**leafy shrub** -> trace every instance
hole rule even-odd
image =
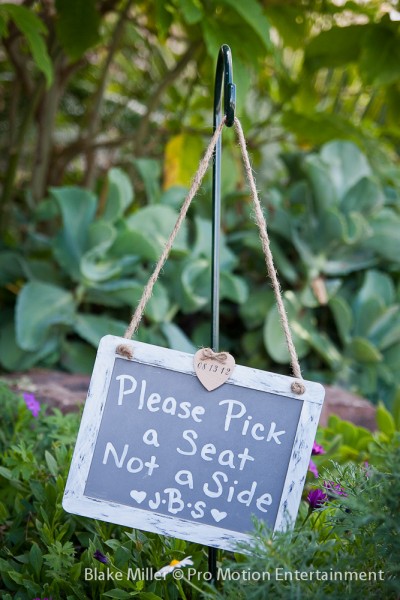
[[[129,568],[155,571],[172,560],[192,556],[195,570],[202,573],[208,572],[206,549],[196,544],[130,529],[65,513],[61,502],[80,419],[78,412],[65,415],[54,409],[50,415],[42,405],[37,417],[30,397],[25,402],[0,383],[0,415],[2,426],[0,433],[0,538],[0,593],[5,600],[31,600],[35,597],[71,598],[126,598],[135,596],[142,600],[197,598],[215,596],[206,579],[177,583],[171,576],[162,581],[143,576],[115,581],[85,580],[85,569],[126,573]],[[257,538],[257,554],[247,558],[241,555],[236,556],[237,564],[230,567],[272,571],[275,566],[301,569],[326,568],[329,560],[338,569],[365,570],[369,567],[378,567],[395,576],[398,572],[397,558],[399,549],[397,515],[400,495],[398,427],[384,408],[381,422],[386,423],[387,433],[369,434],[369,444],[357,458],[359,466],[352,462],[354,455],[338,452],[336,444],[343,432],[352,430],[351,424],[338,420],[318,432],[321,440],[326,444],[327,455],[318,456],[320,470],[329,465],[331,473],[325,476],[344,487],[349,497],[340,498],[340,505],[329,503],[315,513],[307,513],[307,503],[302,502],[294,538],[280,533],[272,542],[261,529]],[[225,581],[224,593],[227,597],[265,597],[266,589],[270,594],[274,588],[240,585],[235,596],[233,588]],[[373,588],[383,597],[392,598],[395,590],[399,591],[397,580],[385,579],[381,587]],[[302,583],[301,592],[305,598],[316,592],[315,586]],[[284,586],[277,597],[291,598],[295,588]],[[221,566],[225,568],[233,556],[230,552],[221,552]],[[311,477],[304,494],[322,482]],[[106,566],[96,560],[95,555],[107,559]],[[339,457],[340,463],[327,461],[333,457]],[[368,472],[363,464],[366,458],[369,462]],[[363,437],[360,428],[355,435]]]
[[[400,198],[394,188],[379,181],[365,157],[355,145],[349,142],[333,141],[323,146],[319,152],[291,154],[285,157],[289,180],[274,188],[268,194],[267,217],[275,260],[284,288],[290,288],[284,295],[295,343],[305,373],[308,377],[339,384],[358,392],[376,402],[380,399],[390,405],[399,391],[397,374],[400,363],[400,290],[399,286],[400,242]],[[246,264],[252,294],[240,310],[248,332],[242,337],[245,356],[258,367],[264,360],[264,348],[276,364],[289,365],[289,357],[271,292],[261,284],[262,280],[254,264],[261,265],[261,255],[256,237],[250,228],[227,236],[234,248],[241,253],[245,249],[254,255]]]
[[[36,213],[36,225],[32,226],[23,252],[7,251],[0,254],[0,268],[3,286],[17,292],[14,324],[5,310],[1,319],[0,346],[1,365],[7,369],[26,369],[39,362],[58,364],[72,371],[91,371],[99,338],[108,333],[122,336],[153,267],[175,223],[178,212],[169,204],[180,202],[184,196],[183,189],[170,190],[160,197],[160,203],[141,207],[134,205],[134,195],[129,179],[120,169],[109,171],[105,202],[83,189],[73,187],[53,188],[50,199],[43,202]],[[178,236],[165,275],[157,284],[145,314],[145,321],[138,336],[144,341],[190,350],[195,348],[179,327],[171,322],[178,310],[184,315],[203,309],[209,300],[210,254],[209,235],[210,223],[200,216],[194,216],[190,237],[186,223]],[[222,239],[221,297],[237,303],[247,299],[247,287],[243,279],[232,273],[238,262]],[[44,221],[50,231],[54,230],[54,219],[59,219],[55,235],[41,232],[37,224]]]
[[[300,519],[294,533],[281,533],[271,536],[260,524],[251,547],[246,547],[248,554],[242,556],[240,564],[226,561],[223,568],[238,572],[239,577],[232,581],[226,581],[220,597],[237,600],[246,599],[256,600],[270,597],[286,599],[336,599],[383,598],[387,600],[399,598],[400,589],[400,570],[398,560],[400,549],[400,532],[398,518],[400,495],[400,440],[398,433],[389,445],[376,450],[374,458],[379,466],[375,468],[350,464],[344,467],[334,463],[335,472],[325,471],[324,477],[331,482],[325,486],[325,492],[332,495],[320,508],[306,512],[303,505],[303,524]],[[258,581],[247,574],[254,573],[269,573],[270,579]],[[336,487],[340,494],[331,492]]]
[[[4,600],[31,600],[36,597],[51,597],[66,600],[92,598],[126,598],[134,596],[144,600],[176,599],[180,595],[172,579],[147,581],[140,578],[121,581],[121,587],[115,593],[116,583],[112,581],[85,581],[85,568],[105,570],[104,566],[93,557],[96,551],[113,557],[109,567],[114,574],[119,570],[126,572],[128,565],[142,569],[150,568],[156,570],[172,560],[191,555],[197,568],[206,569],[206,553],[199,545],[127,529],[118,526],[68,514],[62,509],[61,502],[80,418],[78,413],[63,415],[57,410],[46,416],[44,406],[35,420],[21,398],[17,397],[0,383],[0,411],[2,426],[0,434],[0,514],[1,518],[0,573],[0,593]]]
[[[285,156],[288,179],[272,187],[267,194],[266,210],[273,254],[285,291],[284,298],[305,377],[336,383],[391,406],[400,392],[397,374],[400,367],[400,298],[399,261],[400,199],[394,188],[378,179],[362,152],[351,142],[329,142],[318,152]],[[142,168],[149,205],[141,207],[135,199],[131,184],[124,171],[113,169],[99,198],[84,189],[69,187],[51,189],[51,197],[38,207],[21,250],[6,250],[0,253],[0,270],[4,304],[9,307],[0,316],[0,361],[5,369],[27,368],[38,363],[55,364],[67,369],[90,371],[99,339],[108,332],[121,335],[177,217],[177,212],[186,192],[181,187],[161,191],[157,176],[149,166]],[[221,255],[221,346],[233,352],[239,362],[259,368],[287,372],[289,359],[271,288],[267,281],[261,248],[244,191],[232,191],[224,198],[224,218]],[[138,339],[187,351],[209,343],[210,319],[211,225],[207,217],[209,203],[195,202],[151,300]],[[13,308],[14,293],[18,298]]]

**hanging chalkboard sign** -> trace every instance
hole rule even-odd
[[[193,355],[137,342],[128,342],[133,352],[133,360],[119,356],[115,351],[121,343],[127,344],[127,340],[112,336],[101,339],[62,504],[68,512],[227,549],[234,549],[238,541],[248,539],[253,526],[252,514],[275,530],[286,529],[296,517],[324,396],[323,386],[306,380],[304,393],[301,397],[291,391],[292,378],[237,365],[226,383],[209,392],[194,374]]]

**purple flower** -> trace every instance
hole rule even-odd
[[[324,481],[324,488],[326,489],[329,499],[333,499],[338,496],[340,496],[347,497],[347,493],[345,492],[343,487],[339,484],[335,484],[334,482],[330,481]]]
[[[325,493],[322,489],[317,488],[310,491],[307,497],[307,501],[309,502],[310,508],[311,510],[315,510],[317,508],[321,507],[326,501],[328,499],[326,494]]]
[[[22,394],[25,402],[26,406],[30,411],[32,413],[33,417],[37,418],[40,410],[40,404],[36,399],[34,395],[35,394],[25,392]]]
[[[312,455],[318,455],[325,454],[325,451],[323,447],[314,441],[312,451]]]
[[[365,461],[364,463],[365,475],[367,478],[370,478],[372,473],[370,466],[368,462],[369,461]]]
[[[102,553],[98,550],[97,549],[93,555],[93,556],[95,559],[104,564],[108,564],[109,561],[107,557]]]
[[[310,459],[308,470],[313,473],[316,478],[319,476],[318,470],[316,464],[311,460]]]

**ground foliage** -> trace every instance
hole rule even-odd
[[[254,540],[256,552],[246,558],[241,547],[236,554],[220,551],[218,566],[225,569],[275,573],[276,568],[290,570],[384,571],[385,577],[383,581],[348,583],[295,582],[284,584],[271,577],[271,581],[255,583],[243,579],[221,583],[218,591],[211,589],[206,576],[178,582],[169,575],[165,580],[153,580],[140,575],[115,581],[85,581],[84,569],[127,573],[129,569],[156,570],[174,560],[192,556],[195,569],[203,573],[208,571],[206,549],[200,545],[67,514],[62,508],[61,502],[80,419],[78,412],[64,415],[58,410],[48,410],[37,403],[31,393],[25,394],[25,402],[0,383],[0,414],[2,425],[0,436],[0,592],[4,600],[30,600],[36,597],[52,597],[66,600],[91,598],[95,599],[136,597],[141,600],[213,598],[219,596],[230,598],[263,598],[272,593],[280,598],[342,597],[397,598],[399,593],[399,529],[398,518],[400,491],[399,470],[399,409],[394,418],[381,406],[378,421],[380,430],[374,434],[332,416],[328,428],[319,430],[318,439],[326,453],[313,456],[320,472],[320,478],[308,473],[304,499],[312,488],[324,489],[328,480],[344,490],[347,496],[336,496],[315,511],[310,510],[306,501],[302,501],[294,535],[280,534],[271,540],[270,534],[257,524]]]

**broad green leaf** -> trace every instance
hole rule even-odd
[[[370,231],[367,220],[358,212],[353,211],[347,215],[346,224],[347,225],[345,234],[344,239],[345,243],[349,246],[354,246],[365,239],[369,235]]]
[[[362,270],[376,265],[377,260],[373,257],[372,252],[367,250],[363,251],[359,251],[343,247],[336,252],[332,253],[332,258],[323,263],[321,271],[328,276],[339,276]]]
[[[7,467],[0,466],[0,476],[8,480],[12,480],[14,477],[14,476],[13,472],[9,469],[5,468]]]
[[[338,369],[342,362],[342,357],[336,347],[328,336],[324,332],[320,333],[316,328],[312,326],[306,329],[305,334],[303,332],[303,339],[308,341],[309,344],[329,366],[334,371]],[[295,322],[292,327],[294,332],[296,332],[298,326]]]
[[[294,5],[286,5],[282,3],[277,4],[268,4],[265,8],[267,17],[271,23],[278,31],[286,46],[293,48],[304,48],[304,41],[307,37],[309,25],[308,24],[308,18],[306,13],[301,6]]]
[[[133,311],[141,298],[146,282],[141,282],[121,279],[97,284],[86,291],[85,299],[89,302],[105,306],[112,306],[114,307],[127,306]],[[145,314],[148,319],[154,322],[162,322],[166,317],[170,307],[169,298],[166,289],[159,280],[154,288],[153,293],[148,302],[145,310]]]
[[[168,347],[177,350],[190,353],[195,353],[197,349],[195,346],[185,334],[178,326],[173,323],[163,323],[161,326],[161,330],[166,338],[168,343]]]
[[[110,251],[110,255],[116,257],[136,256],[138,258],[144,259],[152,261],[156,261],[161,253],[161,244],[159,243],[150,236],[143,232],[139,229],[131,230],[128,229],[119,233]]]
[[[102,337],[109,334],[123,337],[127,324],[121,321],[102,315],[94,315],[81,313],[77,315],[73,327],[76,333],[83,339],[93,346],[97,347]]]
[[[87,247],[89,251],[96,249],[106,252],[113,243],[116,237],[116,230],[114,226],[106,221],[101,219],[99,219],[89,225],[87,233]]]
[[[158,281],[154,288],[153,293],[146,306],[145,315],[152,321],[156,323],[160,323],[164,321],[170,308],[170,304],[168,294],[164,286]],[[142,295],[144,284],[141,288],[140,296]]]
[[[381,402],[378,405],[376,412],[376,420],[379,430],[381,431],[390,437],[395,433],[396,427],[394,419],[390,412],[386,408]]]
[[[156,258],[158,258],[164,248],[165,244],[174,228],[178,217],[177,212],[168,206],[158,205],[154,206],[148,206],[141,209],[126,219],[130,232],[134,232],[139,238],[151,240],[151,245],[157,249]],[[186,239],[187,235],[187,228],[185,223],[183,223],[173,245],[172,252],[179,253],[186,253],[187,249]]]
[[[196,171],[203,151],[203,144],[200,137],[182,133],[170,138],[165,147],[164,164],[164,191],[175,186],[182,186],[189,187]]]
[[[80,268],[82,276],[89,282],[98,282],[106,280],[119,274],[121,270],[119,262],[113,259],[108,252],[116,238],[117,233],[114,227],[109,223],[100,220],[91,224],[88,229],[88,246],[90,249],[81,257]]]
[[[372,236],[367,240],[366,245],[371,248],[379,255],[385,259],[396,263],[400,263],[400,216],[390,209],[384,209],[371,220],[369,222],[372,229]]]
[[[196,257],[203,257],[209,259],[211,262],[212,252],[212,224],[210,220],[196,216],[194,220],[195,224],[195,240],[191,247],[191,256]],[[230,249],[227,245],[225,235],[221,231],[220,240],[220,266],[221,270],[230,270],[237,265],[238,260],[234,253]],[[258,244],[260,245],[259,239]]]
[[[16,336],[18,344],[23,350],[38,350],[45,342],[53,328],[62,325],[72,325],[75,313],[75,302],[72,294],[64,289],[45,283],[32,281],[26,284],[18,295],[16,307]]]
[[[369,177],[372,174],[371,169],[365,156],[354,143],[346,141],[333,141],[324,145],[321,150],[320,155],[328,169],[337,194],[340,199],[343,199],[348,190],[354,186],[358,181],[365,177]]]
[[[249,296],[247,301],[241,305],[239,310],[240,315],[244,322],[247,330],[262,326],[268,313],[275,301],[272,289],[255,289]]]
[[[369,337],[368,335],[371,327],[380,316],[384,314],[385,308],[383,300],[376,296],[374,296],[361,303],[354,303],[354,334],[364,337]]]
[[[376,347],[368,340],[364,338],[360,337],[355,337],[349,344],[347,348],[349,355],[357,361],[363,363],[369,364],[370,363],[376,363],[381,362],[383,358],[382,355]]]
[[[320,216],[319,224],[321,228],[319,232],[320,236],[317,241],[319,242],[318,247],[323,250],[327,248],[327,246],[331,248],[336,248],[339,242],[345,242],[347,235],[347,224],[344,215],[335,207],[331,207],[324,211]]]
[[[364,38],[368,30],[369,26],[359,25],[350,25],[345,27],[341,26],[334,26],[327,30],[320,33],[311,39],[307,45],[305,51],[305,67],[310,70],[316,70],[325,67],[335,67],[358,61]]]
[[[87,49],[97,44],[100,39],[99,31],[100,21],[100,17],[97,11],[95,0],[57,0],[55,1],[58,18],[56,22],[56,30],[57,36],[61,44],[65,51],[72,60],[77,60],[84,54]]]
[[[331,298],[329,302],[329,306],[333,313],[337,329],[341,340],[344,345],[349,341],[350,337],[351,330],[353,325],[353,317],[352,312],[349,305],[341,296],[336,296]]]
[[[400,342],[400,305],[395,305],[390,307],[379,317],[373,323],[369,330],[368,336],[380,350],[384,350],[396,343]]]
[[[14,282],[25,274],[22,265],[23,264],[20,255],[16,252],[9,251],[5,250],[7,251],[0,252],[0,284],[2,287],[10,283]]]
[[[134,159],[133,163],[137,169],[143,181],[145,188],[148,201],[150,204],[154,204],[158,202],[161,194],[160,185],[161,168],[158,160],[146,158],[141,158],[139,159]]]
[[[29,369],[40,362],[47,357],[58,351],[59,344],[59,340],[56,336],[49,338],[36,352],[27,352],[18,346],[15,337],[15,327],[13,322],[0,326],[0,363],[5,370],[12,371],[24,371]]]
[[[187,187],[177,186],[173,186],[163,192],[160,198],[160,203],[171,207],[171,208],[179,210],[181,207],[185,199],[188,192]]]
[[[396,343],[398,344],[393,345],[387,350],[383,351],[384,362],[390,370],[391,369],[397,375],[400,371],[400,343]]]
[[[281,245],[274,239],[270,239],[270,245],[271,251],[273,256],[276,269],[280,277],[283,277],[287,281],[292,284],[297,282],[299,276],[293,263],[285,254],[282,249]],[[258,243],[260,243],[258,239]]]
[[[217,28],[211,21],[204,19],[202,22],[202,26],[203,36],[208,55],[214,60],[218,55],[220,49],[221,43]]]
[[[64,341],[61,350],[61,363],[64,369],[72,373],[89,374],[92,372],[96,356],[96,352],[94,348],[86,343],[78,341]]]
[[[17,27],[23,34],[26,40],[35,63],[39,70],[44,74],[47,83],[47,87],[50,87],[53,81],[53,66],[46,45],[44,37],[48,32],[44,22],[36,15],[34,11],[30,8],[9,3],[4,3],[0,8],[0,12],[12,19]]]
[[[379,24],[370,27],[363,43],[359,66],[361,74],[366,82],[370,84],[381,85],[389,85],[398,82],[400,75],[400,39],[398,23],[393,23],[386,21],[387,25]]]
[[[54,254],[59,264],[77,281],[81,280],[80,263],[83,254],[87,250],[89,227],[94,218],[97,206],[97,198],[90,192],[81,188],[70,186],[72,187],[54,188],[50,190],[52,196],[56,201],[60,209],[63,226],[56,238],[53,245],[54,250]]]
[[[337,204],[337,194],[336,194],[332,179],[327,167],[317,155],[309,155],[304,161],[303,167],[305,172],[309,178],[315,195],[315,206],[317,215],[321,215],[323,211]]]
[[[195,259],[188,262],[183,268],[181,276],[181,284],[182,292],[181,307],[184,313],[189,313],[197,310],[205,306],[210,300],[210,292],[211,270],[209,261],[205,259]]]
[[[253,31],[257,34],[265,49],[270,50],[271,46],[269,34],[270,26],[267,18],[263,11],[263,8],[257,0],[246,0],[246,2],[242,2],[235,0],[222,0],[222,3],[228,5],[238,13],[242,20],[250,26]]]
[[[362,303],[374,297],[382,301],[385,306],[389,306],[395,302],[395,290],[393,282],[390,276],[383,272],[373,269],[371,269],[366,272],[362,286],[357,295],[357,304]]]
[[[385,203],[385,197],[381,187],[372,179],[369,177],[364,177],[348,190],[342,200],[341,205],[342,209],[347,213],[353,211],[357,211],[365,215],[378,211]]]
[[[158,32],[160,39],[164,42],[167,36],[168,32],[173,20],[173,13],[167,7],[165,0],[155,0],[155,16],[158,27]]]
[[[52,454],[47,450],[45,450],[45,459],[49,470],[51,474],[55,477],[57,476],[58,472],[58,467],[57,462]]]
[[[1,10],[1,6],[0,8],[0,39],[6,36],[7,34],[7,24],[6,15],[4,12],[2,15]]]
[[[104,212],[102,218],[107,221],[113,222],[122,217],[125,211],[132,203],[134,196],[132,185],[129,178],[124,171],[118,168],[112,168],[108,173],[108,190]]]
[[[282,109],[282,123],[290,132],[294,133],[300,143],[319,145],[334,139],[359,139],[359,129],[348,119],[342,114],[330,114],[326,112],[310,112],[304,113],[299,109],[295,109],[289,104]]]
[[[102,594],[104,597],[123,600],[127,599],[132,598],[132,597],[131,593],[123,590],[119,588],[115,588],[111,590]]]
[[[246,282],[243,278],[228,272],[223,269],[220,274],[220,300],[226,299],[239,304],[243,304],[247,300],[249,292],[248,287]]]
[[[264,328],[264,343],[269,355],[277,362],[282,364],[286,364],[290,362],[290,357],[285,337],[277,308],[275,304],[269,312],[265,321]],[[284,302],[292,332],[293,341],[296,348],[299,359],[303,358],[309,351],[309,345],[307,329],[311,324],[310,319],[308,314],[300,316],[301,310],[301,306],[292,292],[286,292],[284,295]]]
[[[125,279],[119,279],[110,281],[97,283],[86,290],[85,298],[89,302],[101,305],[115,307],[128,306],[132,308],[139,301],[144,285],[136,281]],[[158,282],[155,289],[157,289],[159,282]]]
[[[59,216],[59,210],[57,205],[52,198],[47,197],[39,202],[35,207],[33,212],[35,222],[38,223],[48,221],[55,219]]]
[[[51,261],[47,258],[40,259],[30,258],[26,258],[25,260],[21,259],[21,264],[23,272],[22,277],[31,281],[36,280],[62,287],[65,282],[65,274],[60,270],[59,266]]]
[[[43,553],[36,542],[33,542],[29,552],[29,561],[32,566],[37,580],[40,581],[40,575],[41,569],[43,562]],[[49,486],[50,487],[51,483]]]
[[[198,23],[203,17],[203,9],[200,0],[177,0],[177,8],[181,13],[185,22],[191,25]]]

